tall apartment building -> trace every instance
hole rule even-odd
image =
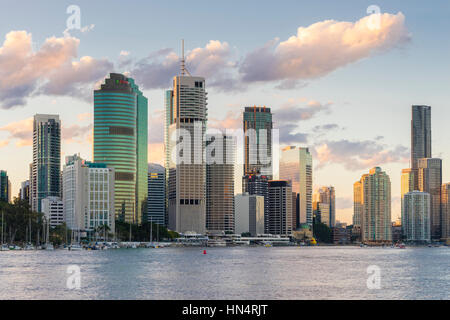
[[[250,233],[254,237],[260,234],[265,234],[264,217],[264,197],[257,195],[251,195],[247,193],[243,194],[239,194],[235,196],[235,234]]]
[[[7,174],[7,172],[2,170],[1,172],[0,170],[0,201],[7,202],[11,202],[11,187],[9,178]]]
[[[402,232],[403,236],[406,241],[421,242],[429,242],[431,238],[430,233],[430,210],[431,198],[429,193],[417,191],[412,191],[405,194],[403,198]]]
[[[61,142],[61,123],[58,115],[35,114],[33,124],[33,162],[31,168],[31,206],[33,211],[41,212],[41,200],[48,197],[60,197]]]
[[[442,177],[442,160],[437,158],[424,158],[422,159],[418,159],[418,190],[420,191],[429,193],[431,197],[430,213],[431,233],[431,238],[438,241],[441,237],[441,199]]]
[[[448,243],[450,242],[450,183],[446,183],[442,185],[441,194],[441,204],[442,232],[441,239],[442,239]]]
[[[147,208],[148,178],[148,164],[147,160],[148,154],[148,101],[133,80],[121,74],[111,73],[99,90],[94,90],[94,162],[104,163],[107,167],[115,169],[115,211],[116,217],[130,223],[141,223],[142,217],[146,212]]]
[[[41,200],[41,210],[45,217],[47,222],[51,225],[49,226],[53,228],[64,223],[65,219],[64,218],[64,204],[60,197],[48,197]]]
[[[207,202],[206,209],[206,229],[209,231],[215,231],[234,232],[234,170],[236,142],[234,136],[228,136],[224,134],[216,134],[214,135],[207,135],[206,150],[206,175],[207,179],[206,186],[206,198]]]
[[[166,101],[166,131],[167,139],[165,147],[166,151],[168,171],[168,206],[169,228],[178,232],[184,233],[188,231],[192,231],[202,234],[206,232],[206,164],[203,158],[205,151],[205,142],[203,138],[206,132],[207,114],[207,94],[205,86],[205,79],[201,77],[185,76],[183,68],[182,75],[173,77],[173,91],[166,94],[170,96]],[[173,105],[168,105],[171,101]]]
[[[79,156],[75,155],[66,157],[66,163],[63,170],[63,188],[64,214],[67,225],[70,229],[74,230],[91,232],[100,226],[107,225],[113,234],[115,230],[115,170],[102,163],[96,163],[83,160]]]
[[[253,107],[244,107],[243,118],[244,140],[244,175],[257,174],[268,176],[269,180],[273,178],[272,155],[272,130],[273,126],[271,108],[253,106]]]
[[[359,183],[354,183],[355,204],[359,204],[360,208],[355,205],[355,215],[359,213],[356,210],[360,210],[361,238],[362,242],[388,242],[392,240],[391,229],[391,185],[389,176],[378,167],[370,169],[369,174],[363,175]]]
[[[361,218],[363,210],[363,202],[364,204],[363,195],[362,184],[361,180],[365,177],[363,175],[360,181],[355,182],[353,186],[354,202],[353,226],[355,228],[361,228]]]
[[[268,233],[278,235],[286,235],[292,233],[292,188],[289,181],[281,180],[271,180],[269,183],[269,206]]]
[[[431,137],[431,107],[423,105],[413,105],[412,108],[411,133],[411,165],[413,169],[418,168],[418,160],[422,158],[432,158]],[[418,190],[415,187],[414,190]]]
[[[280,179],[287,180],[291,183],[293,192],[299,193],[299,225],[306,224],[311,227],[313,222],[312,193],[313,182],[312,173],[312,157],[309,148],[289,146],[283,149],[282,149],[280,161]]]
[[[165,168],[157,164],[149,164],[148,169],[148,192],[147,213],[146,220],[152,223],[164,226],[166,225],[166,187]]]

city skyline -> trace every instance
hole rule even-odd
[[[392,220],[400,216],[400,170],[409,167],[409,146],[410,106],[416,104],[432,105],[433,143],[433,156],[444,160],[442,182],[450,181],[449,171],[445,164],[450,155],[445,145],[443,120],[450,114],[445,107],[446,101],[442,84],[448,76],[444,65],[438,72],[429,61],[416,62],[426,54],[439,62],[440,56],[433,42],[434,37],[423,41],[429,29],[420,16],[432,13],[419,13],[419,5],[402,6],[380,1],[380,8],[402,27],[396,30],[402,34],[404,26],[411,39],[405,44],[397,38],[392,39],[405,47],[398,50],[389,45],[383,54],[370,54],[338,66],[315,78],[299,77],[309,84],[288,90],[288,83],[277,83],[267,80],[248,81],[245,88],[231,96],[220,87],[218,77],[225,70],[236,72],[234,68],[226,69],[221,63],[227,59],[220,55],[226,46],[230,52],[237,46],[247,62],[247,76],[251,66],[251,53],[271,39],[263,33],[270,26],[273,30],[268,34],[280,37],[283,44],[300,26],[311,31],[323,31],[312,28],[313,24],[330,19],[354,23],[365,17],[368,4],[359,4],[354,8],[322,8],[323,14],[314,14],[318,8],[311,7],[297,19],[292,15],[287,16],[286,25],[278,28],[276,23],[263,27],[248,44],[222,32],[212,35],[202,31],[198,38],[188,30],[181,34],[170,30],[164,41],[158,38],[146,46],[126,41],[123,47],[114,47],[112,38],[106,39],[108,50],[94,46],[96,31],[107,26],[101,17],[93,18],[91,10],[96,7],[80,1],[80,6],[83,13],[82,26],[96,25],[86,32],[71,31],[72,37],[79,39],[79,44],[62,35],[66,18],[65,6],[61,5],[61,17],[49,15],[49,21],[60,21],[61,30],[54,30],[48,26],[38,27],[33,19],[20,25],[10,22],[0,14],[10,28],[0,27],[0,38],[14,30],[26,30],[31,38],[32,50],[39,51],[45,41],[53,35],[76,52],[79,47],[79,58],[70,58],[81,65],[90,62],[80,57],[87,55],[93,57],[92,61],[99,64],[97,81],[108,73],[130,71],[132,77],[142,71],[125,64],[127,57],[138,59],[153,51],[169,46],[176,49],[166,52],[179,54],[179,38],[188,38],[187,65],[208,81],[210,113],[208,126],[223,127],[242,126],[241,109],[248,105],[265,105],[271,108],[274,115],[274,125],[284,130],[280,140],[288,145],[308,145],[313,152],[314,190],[323,185],[333,185],[336,189],[336,220],[352,222],[352,184],[365,172],[374,166],[380,166],[392,179]],[[12,183],[12,195],[18,194],[21,182],[28,179],[28,165],[31,161],[29,119],[38,113],[60,114],[62,125],[62,160],[67,155],[79,152],[84,159],[93,159],[91,139],[92,123],[92,101],[87,102],[75,97],[82,96],[81,84],[84,80],[89,88],[95,81],[90,77],[78,79],[74,86],[68,85],[64,94],[52,83],[40,89],[47,94],[26,97],[24,106],[6,107],[4,95],[1,102],[3,116],[0,122],[0,150],[13,156],[2,161],[0,169],[7,171]],[[163,163],[163,130],[164,90],[170,88],[170,82],[155,89],[148,78],[137,82],[149,100],[149,162]],[[195,54],[209,58],[208,52],[215,52],[224,59],[217,62],[211,61],[210,69],[200,63]],[[390,75],[388,79],[374,69],[381,65],[403,75]],[[428,75],[423,80],[413,79],[408,68]],[[426,84],[430,75],[420,70],[427,68],[434,76],[433,86]],[[381,92],[380,83],[389,84],[390,89],[386,94]],[[441,19],[438,11],[445,12],[445,4],[443,10],[433,10],[434,21]],[[23,34],[16,34],[12,41],[21,44]],[[372,120],[364,122],[370,109]],[[410,86],[420,86],[422,90],[411,90]],[[8,92],[8,88],[2,85],[1,92]],[[400,83],[407,78],[409,86]],[[113,51],[119,58],[111,58]],[[449,44],[443,44],[443,53]],[[308,13],[316,19],[305,17]],[[118,34],[118,42],[124,36]],[[290,117],[299,119],[293,123]],[[296,8],[304,8],[300,3]],[[178,58],[175,63],[178,70]],[[284,90],[278,89],[283,84]],[[297,6],[291,3],[286,6]],[[5,42],[0,47],[5,48]]]

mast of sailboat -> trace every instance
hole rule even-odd
[[[152,216],[150,216],[150,242],[153,243],[152,231],[153,229]]]

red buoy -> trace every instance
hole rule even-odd
[[[205,249],[204,251],[203,249],[203,254],[207,254]]]

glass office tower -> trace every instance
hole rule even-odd
[[[95,90],[94,95],[94,162],[100,162],[115,169],[115,211],[117,219],[131,223],[141,223],[143,214],[145,213],[148,188],[147,187],[148,111],[148,101],[131,78],[126,77],[121,74],[111,73],[99,90]]]

